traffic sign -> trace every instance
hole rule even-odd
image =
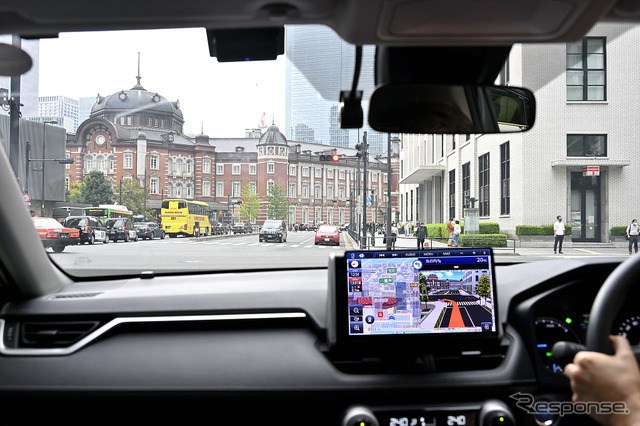
[[[30,195],[25,193],[24,195],[23,193],[23,199],[25,202],[29,202],[31,199]]]

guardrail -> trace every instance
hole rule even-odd
[[[496,238],[494,237],[485,238],[481,237],[465,237],[463,241],[467,242],[471,241],[471,246],[465,245],[463,246],[459,244],[458,247],[468,247],[473,248],[492,247],[494,250],[511,251],[516,254],[516,239],[510,238],[500,239],[505,241],[506,246],[493,246],[486,244],[486,241],[491,240],[496,240]],[[430,246],[433,247],[433,241],[435,240],[439,242],[445,243],[449,241],[449,237],[430,237],[426,238],[430,241]],[[483,241],[485,242],[483,245]]]

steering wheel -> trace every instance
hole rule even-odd
[[[609,337],[615,318],[622,306],[629,289],[632,285],[640,283],[640,255],[634,255],[620,264],[607,278],[600,289],[593,303],[590,314],[586,337],[586,350],[599,352],[611,355],[613,350]]]

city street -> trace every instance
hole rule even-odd
[[[257,233],[245,235],[230,235],[196,238],[187,237],[169,238],[125,243],[121,241],[116,243],[69,246],[61,253],[54,253],[48,249],[52,259],[63,269],[77,275],[95,275],[96,271],[105,271],[117,274],[138,272],[142,269],[162,272],[184,270],[264,269],[308,267],[326,267],[329,253],[358,248],[345,231],[341,234],[341,246],[314,245],[314,232],[289,232],[286,243],[259,242]],[[581,247],[564,248],[564,254],[554,255],[552,248],[534,248],[498,249],[495,253],[496,261],[503,263],[532,261],[563,257],[568,259],[589,256],[628,256],[626,248],[604,246],[580,248]],[[396,250],[409,249],[416,249],[416,238],[402,236],[397,239]],[[368,249],[385,250],[381,236],[377,235],[375,246]],[[447,248],[446,243],[430,242],[436,248]]]
[[[139,272],[141,269],[166,272],[180,270],[222,270],[226,269],[239,270],[308,267],[326,267],[330,251],[344,252],[344,234],[340,246],[314,245],[314,232],[300,232],[289,232],[286,243],[258,242],[258,233],[196,238],[182,237],[151,240],[140,240],[136,242],[98,243],[91,245],[68,246],[62,253],[53,253],[49,248],[47,251],[53,260],[63,269],[79,275],[95,275],[96,271],[108,270],[120,274],[124,271]]]

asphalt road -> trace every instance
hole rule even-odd
[[[171,271],[241,270],[310,267],[326,267],[330,251],[343,252],[345,249],[343,237],[340,246],[314,245],[315,232],[289,232],[285,243],[267,242],[258,242],[258,233],[250,234],[196,238],[184,237],[122,242],[103,244],[69,246],[61,253],[54,253],[48,248],[51,259],[64,270],[79,276],[94,276],[98,274],[123,274],[144,271],[166,272]]]

